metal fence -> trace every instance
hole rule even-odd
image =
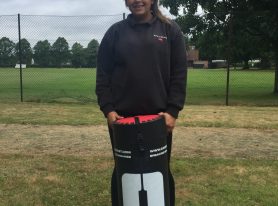
[[[52,16],[10,15],[0,16],[0,102],[14,102],[18,101],[45,102],[78,102],[76,103],[96,102],[96,97],[94,93],[95,87],[95,62],[97,47],[107,29],[114,23],[123,19],[125,15],[120,13],[119,15],[71,16]],[[235,67],[225,67],[216,69],[190,68],[188,76],[187,99],[187,104],[242,105],[278,105],[278,96],[273,94],[274,75],[275,75],[274,69],[262,70],[253,69],[247,70],[240,70]],[[40,51],[47,47],[54,47],[54,45],[62,49],[67,45],[67,61],[58,62],[64,57],[56,54],[51,50],[50,59],[42,58],[46,56],[39,57],[38,46],[40,44]],[[79,52],[86,49],[87,53],[92,47],[91,56],[81,59]],[[28,59],[28,52],[25,45],[29,43],[33,57]],[[20,59],[23,64],[27,64],[27,68],[23,68],[19,65]],[[23,51],[19,53],[19,45]],[[78,51],[73,55],[74,48]],[[38,54],[34,59],[35,50]],[[50,63],[45,66],[44,62]]]

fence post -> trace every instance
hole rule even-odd
[[[126,13],[123,13],[123,20],[127,19],[126,18]]]
[[[228,59],[227,66],[227,75],[226,90],[226,106],[229,106],[229,91],[230,87],[229,89],[230,83],[229,79],[230,81],[230,63]]]
[[[274,92],[273,90],[274,94],[278,94],[278,51],[276,47],[275,56],[275,71],[274,86]]]
[[[229,100],[230,84],[230,70],[231,54],[232,38],[233,32],[232,34],[233,30],[233,16],[231,12],[231,15],[228,27],[229,27],[228,30],[229,34],[228,32],[228,42],[227,59],[227,74],[226,91],[226,106],[229,106]]]
[[[19,45],[19,56],[20,72],[20,92],[21,102],[23,102],[23,83],[22,78],[23,80],[22,75],[23,77],[22,70],[22,56],[21,41],[21,29],[20,25],[21,27],[20,18],[20,14],[18,14],[18,29]]]

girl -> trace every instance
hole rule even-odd
[[[124,117],[131,116],[149,114],[159,114],[164,116],[169,134],[167,139],[168,145],[168,155],[170,163],[170,159],[172,140],[172,134],[179,111],[183,109],[185,98],[187,69],[186,64],[186,57],[185,46],[182,33],[178,25],[162,15],[158,8],[158,0],[124,0],[131,13],[126,19],[111,26],[104,36],[99,49],[98,56],[96,88],[96,92],[100,108],[107,119],[112,146],[113,149],[112,137],[113,133],[111,126],[113,122]],[[112,177],[111,191],[112,195],[112,206],[118,206],[117,185],[116,178],[114,169]],[[175,192],[174,181],[172,175],[169,170],[170,178],[170,196],[171,206],[175,206]]]

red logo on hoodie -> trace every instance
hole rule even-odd
[[[167,40],[167,36],[158,35],[154,34],[154,36],[158,41],[162,43],[166,40]]]

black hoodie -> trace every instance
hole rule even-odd
[[[150,22],[137,24],[130,14],[126,20],[121,21],[111,26],[105,35],[102,41],[98,52],[96,90],[99,105],[105,116],[111,111],[115,111],[124,116],[129,116],[141,114],[155,114],[159,112],[167,112],[177,119],[179,112],[183,107],[185,101],[187,68],[186,65],[186,56],[184,40],[182,33],[179,27],[175,22],[171,21],[171,24],[164,23],[155,17]]]

